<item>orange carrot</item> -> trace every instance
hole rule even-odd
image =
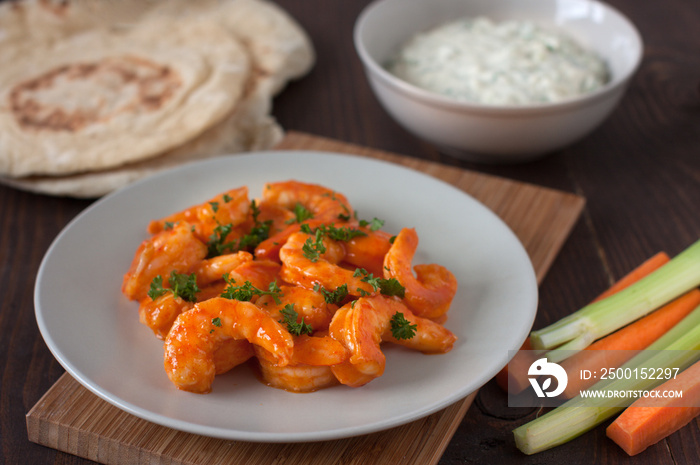
[[[607,436],[620,446],[628,455],[632,456],[637,454],[683,427],[700,414],[700,361],[696,363],[673,379],[669,380],[656,388],[655,391],[674,390],[683,391],[683,398],[664,398],[642,397],[630,405],[606,430]],[[682,406],[679,405],[682,400]]]
[[[520,349],[511,360],[508,365],[501,370],[495,377],[498,385],[504,392],[509,392],[513,395],[521,392],[526,388],[530,386],[527,375],[529,367],[536,359],[533,352],[529,337],[524,342]]]
[[[635,355],[635,351],[643,350],[679,322],[700,304],[700,290],[696,288],[663,306],[657,310],[621,329],[595,342],[582,351],[564,360],[560,365],[568,372],[569,380],[567,386],[562,395],[566,398],[572,398],[595,383],[597,378],[584,379],[579,375],[582,369],[600,373],[602,368],[618,367]]]
[[[504,391],[513,394],[519,393],[530,386],[527,376],[528,367],[535,361],[535,354],[528,352],[519,352],[495,377],[498,386]],[[645,261],[615,283],[607,290],[598,296],[594,301],[600,300],[621,290],[655,271],[671,259],[666,252],[659,252]],[[530,351],[532,346],[528,337],[520,350],[523,351]],[[516,369],[515,373],[509,373],[509,369]]]
[[[598,296],[594,301],[595,302],[611,295],[627,287],[643,278],[670,261],[670,258],[666,252],[659,252],[648,259],[611,286],[610,288]]]

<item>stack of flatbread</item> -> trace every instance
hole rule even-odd
[[[269,149],[281,139],[283,131],[271,115],[272,98],[291,80],[305,75],[315,63],[313,46],[304,30],[280,6],[265,0],[60,0],[22,0],[0,5],[0,182],[26,190],[47,194],[89,198],[101,196],[149,174],[195,160],[230,153]]]

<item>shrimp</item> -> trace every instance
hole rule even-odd
[[[295,286],[283,285],[279,287],[282,295],[275,299],[268,295],[260,297],[256,302],[258,306],[265,309],[274,318],[279,321],[284,319],[281,311],[288,305],[293,305],[294,312],[297,312],[299,322],[303,319],[304,323],[309,325],[316,331],[327,329],[337,306],[333,304],[328,304],[322,294],[311,289]]]
[[[442,317],[447,311],[456,293],[458,284],[456,278],[448,269],[438,264],[416,265],[414,269],[416,273],[415,278],[411,270],[411,265],[418,243],[418,237],[414,228],[405,228],[400,231],[386,255],[384,262],[384,278],[396,278],[405,288],[405,303],[417,315],[427,318],[436,319]]]
[[[291,364],[281,367],[274,363],[269,357],[262,353],[258,357],[260,364],[262,379],[267,385],[294,392],[308,392],[336,385],[338,382],[330,367],[346,361],[349,354],[341,343],[320,332],[318,336],[302,335],[294,338],[294,348]]]
[[[343,261],[356,267],[363,268],[375,276],[383,276],[384,259],[391,246],[391,235],[383,231],[371,231],[366,228],[358,228],[367,235],[354,237],[345,243],[345,247],[346,253]]]
[[[290,224],[294,222],[296,217],[294,213],[288,209],[282,206],[268,202],[256,202],[258,210],[258,214],[257,218],[258,222],[263,223],[270,222],[270,234],[273,235],[286,229]]]
[[[178,389],[198,393],[205,393],[210,391],[216,373],[215,352],[229,339],[239,340],[243,339],[260,348],[280,366],[287,366],[292,358],[294,342],[289,332],[263,310],[251,303],[217,297],[197,303],[192,310],[179,314],[165,340],[164,347],[164,367],[169,378]]]
[[[154,299],[147,298],[141,301],[139,308],[139,321],[150,328],[159,339],[163,339],[166,337],[178,315],[193,308],[194,303],[188,302],[179,297],[174,296],[172,293],[166,293]]]
[[[217,375],[225,373],[252,358],[255,354],[253,345],[245,339],[229,339],[224,341],[214,352],[213,357],[215,368],[215,374]]]
[[[124,276],[122,287],[122,291],[129,299],[141,301],[146,297],[152,281],[158,275],[165,277],[173,271],[184,273],[188,272],[207,256],[207,247],[194,234],[188,224],[181,223],[171,229],[161,231],[141,243],[136,252],[129,270]]]
[[[201,302],[221,295],[232,281],[242,283],[248,282],[260,289],[267,289],[270,283],[275,280],[280,267],[277,263],[266,261],[254,261],[247,259],[228,273],[229,282],[225,282],[220,274],[213,283],[208,283],[205,275],[203,281],[208,285],[197,291],[196,300]],[[157,338],[164,339],[179,314],[191,309],[195,303],[186,301],[170,293],[166,293],[153,300],[149,297],[142,300],[139,307],[139,321],[152,329]],[[226,265],[229,269],[233,264],[233,260]],[[217,277],[213,275],[210,280]]]
[[[389,341],[425,353],[445,353],[451,350],[456,339],[455,335],[439,324],[427,319],[415,316],[400,300],[379,295],[359,299],[342,307],[335,313],[329,329],[330,336],[340,342],[351,354],[347,361],[330,367],[340,383],[355,387],[361,386],[382,375],[385,369],[386,359],[380,348],[381,341]],[[395,339],[391,332],[391,319],[397,312],[402,313],[409,322],[417,326],[415,335],[409,339]]]
[[[292,234],[301,230],[301,223],[294,223],[259,243],[256,247],[254,253],[255,257],[259,259],[280,260],[279,253],[280,249],[287,241]],[[308,220],[303,222],[312,229],[324,224],[322,221],[312,220]]]
[[[262,380],[266,385],[292,392],[312,392],[321,389],[327,388],[339,384],[330,366],[322,366],[300,365],[280,367],[263,359],[259,359],[260,373]]]
[[[360,276],[356,276],[354,271],[343,268],[337,265],[345,255],[345,249],[341,243],[325,238],[321,241],[326,251],[315,260],[308,257],[304,250],[307,241],[314,242],[313,236],[302,232],[298,232],[291,235],[280,251],[280,258],[283,264],[279,274],[283,280],[308,288],[313,288],[317,285],[332,291],[343,285],[347,285],[348,293],[353,296],[367,295],[376,292],[374,288]]]
[[[250,203],[248,199],[248,188],[244,186],[226,191],[201,204],[193,206],[163,218],[151,222],[148,227],[148,232],[152,234],[157,233],[167,228],[169,224],[187,223],[193,226],[201,240],[206,241],[213,233],[215,228],[220,225],[230,225],[234,227],[242,224],[248,219],[250,210]]]
[[[203,286],[222,279],[224,275],[230,273],[242,265],[252,260],[254,255],[244,251],[240,251],[236,253],[222,255],[201,261],[193,270],[196,276],[198,285]]]
[[[286,182],[267,183],[264,188],[261,204],[272,203],[293,211],[299,204],[303,207],[312,215],[313,219],[329,222],[352,217],[353,211],[347,199],[344,195],[322,186],[294,181],[284,181]]]

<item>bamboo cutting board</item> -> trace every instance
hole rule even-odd
[[[469,407],[476,393],[444,410],[409,424],[378,433],[348,439],[313,443],[274,444],[252,443],[215,439],[177,431],[151,423],[131,415],[104,401],[90,392],[66,373],[51,388],[26,415],[29,441],[105,464],[225,464],[265,465],[276,463],[295,465],[311,463],[324,465],[345,464],[388,464],[427,465],[437,463]],[[455,185],[486,205],[503,219],[521,240],[531,259],[540,283],[580,215],[585,200],[575,195],[367,148],[296,132],[290,132],[277,148],[339,152],[380,159],[410,167]]]

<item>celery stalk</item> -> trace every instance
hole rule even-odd
[[[623,290],[604,299],[590,304],[549,326],[531,333],[531,341],[535,349],[554,349],[547,356],[553,361],[559,361],[572,351],[583,349],[596,340],[632,322],[694,288],[700,286],[700,239],[659,269]]]
[[[529,455],[563,444],[593,428],[620,411],[633,402],[634,398],[599,398],[578,396],[540,417],[513,430],[517,448]],[[631,359],[621,368],[651,368],[668,367],[684,369],[700,358],[700,306],[645,350]],[[591,388],[623,391],[630,390],[651,390],[663,381],[654,379],[619,379],[609,382],[599,382]],[[651,354],[647,351],[659,351]]]

